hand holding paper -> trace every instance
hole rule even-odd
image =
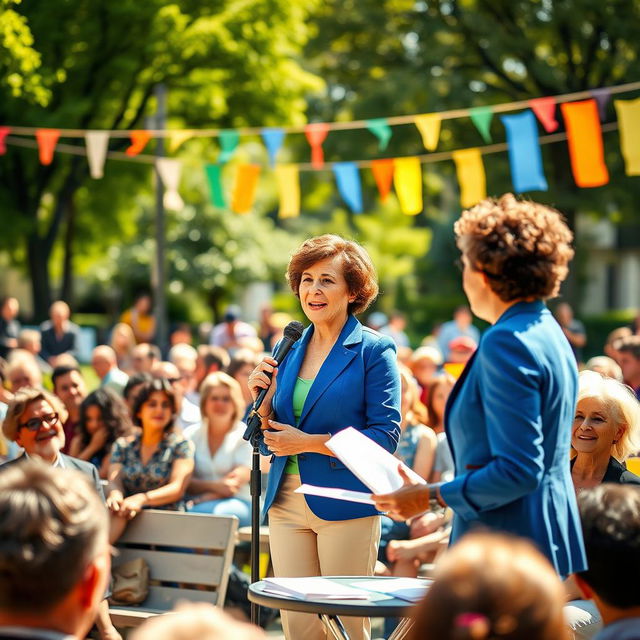
[[[391,493],[385,494],[373,494],[372,498],[378,510],[386,512],[392,519],[396,520],[403,521],[420,514],[427,510],[429,506],[430,491],[426,484],[417,482],[407,474],[403,467],[399,466],[398,470],[401,477],[403,478],[404,484],[401,488]]]

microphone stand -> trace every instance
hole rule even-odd
[[[250,559],[251,573],[251,583],[259,582],[260,536],[260,507],[261,485],[260,453],[259,448],[262,435],[261,428],[261,417],[254,409],[248,416],[246,434],[250,434],[249,440],[253,448],[250,481],[251,507],[251,555]],[[251,601],[251,623],[259,626],[260,609],[257,603]]]

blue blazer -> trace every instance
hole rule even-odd
[[[349,316],[336,342],[321,367],[309,390],[298,425],[301,430],[310,434],[334,434],[350,426],[364,432],[367,436],[390,452],[395,452],[400,433],[400,410],[401,392],[395,345],[392,339],[361,325],[354,316]],[[309,325],[278,368],[277,388],[273,403],[276,421],[296,426],[293,408],[293,392],[309,341],[313,333],[313,325]],[[370,492],[337,458],[315,453],[298,454],[301,483]],[[315,515],[326,520],[346,520],[379,514],[373,506],[306,495],[307,504]],[[280,487],[288,456],[274,456],[268,476],[268,485],[265,498],[264,513],[268,511]],[[263,445],[262,453],[271,454]]]
[[[566,337],[542,301],[517,303],[505,311],[495,324],[482,336],[478,349],[464,370],[448,399],[445,417],[445,428],[455,463],[456,477],[441,487],[442,497],[455,511],[451,542],[478,525],[532,539],[554,565],[561,576],[586,569],[586,563],[580,522],[570,470],[570,440],[577,395],[577,371],[574,357]]]

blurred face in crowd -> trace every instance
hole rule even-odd
[[[472,319],[471,313],[465,308],[459,309],[455,312],[454,319],[456,323],[459,327],[464,328],[468,327],[471,323]]]
[[[609,458],[613,444],[623,436],[625,426],[616,424],[609,409],[601,398],[595,397],[585,397],[578,402],[572,429],[572,446],[578,453],[589,454],[595,457]]]
[[[429,420],[435,423],[437,418],[437,422],[441,423],[443,419],[447,400],[453,385],[449,382],[444,382],[439,384],[434,388],[431,403],[436,416],[430,416]]]
[[[154,360],[147,344],[139,344],[132,350],[132,365],[135,372],[140,373],[150,373],[154,364]]]
[[[411,367],[414,376],[422,387],[425,388],[433,377],[437,370],[437,364],[428,358],[422,358],[412,363]]]
[[[185,393],[195,389],[196,385],[196,359],[184,358],[177,359],[175,363],[179,373],[180,379],[180,383],[183,393]]]
[[[77,410],[87,394],[85,383],[81,375],[78,371],[69,371],[71,372],[57,378],[55,383],[54,392],[60,399],[70,413],[74,414]]]
[[[636,358],[633,354],[627,351],[617,351],[617,361],[622,370],[624,381],[635,388],[640,386],[640,359]]]
[[[93,435],[104,428],[104,423],[100,407],[96,405],[91,405],[86,408],[85,415],[85,427],[88,434]]]
[[[2,316],[5,320],[10,321],[14,319],[18,315],[19,309],[19,304],[17,298],[8,298],[3,305],[1,311]]]
[[[558,304],[556,311],[556,315],[557,321],[563,326],[568,326],[572,322],[573,318],[573,312],[569,304],[565,303]]]
[[[39,457],[50,463],[55,462],[61,449],[65,443],[65,438],[60,417],[46,400],[38,399],[28,404],[25,410],[19,419],[16,440],[17,444],[24,448],[28,455]]]
[[[151,297],[144,295],[146,296],[141,296],[134,302],[134,307],[138,313],[143,314],[149,314],[152,308]]]
[[[207,417],[210,421],[222,422],[223,421],[231,421],[235,411],[233,400],[230,390],[226,385],[218,385],[210,390],[206,399],[205,410]]]
[[[138,416],[143,429],[143,431],[160,432],[172,421],[172,406],[169,397],[162,391],[154,391],[142,405],[139,410]]]
[[[96,373],[100,379],[104,378],[107,375],[111,368],[111,363],[108,359],[101,355],[94,355],[92,359],[92,365]]]
[[[20,389],[26,387],[33,387],[38,388],[41,384],[41,377],[36,366],[29,366],[26,364],[20,364],[11,368],[8,374],[8,378],[11,390],[14,393]]]
[[[67,304],[63,302],[56,302],[51,306],[50,313],[50,318],[53,325],[57,328],[61,328],[64,324],[69,318],[70,314],[70,310]]]
[[[249,375],[250,375],[254,367],[250,363],[246,363],[236,371],[233,377],[237,380],[240,386],[245,402],[249,403],[252,399],[248,384]]]

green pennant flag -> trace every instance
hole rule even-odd
[[[210,188],[210,192],[211,200],[214,206],[220,208],[226,208],[226,204],[222,188],[221,175],[221,166],[216,164],[207,164],[205,168],[206,173]]]
[[[385,150],[392,136],[392,130],[385,118],[367,120],[367,129],[377,137],[379,141],[379,150]]]
[[[480,133],[485,142],[490,143],[492,139],[490,132],[490,127],[493,116],[493,112],[491,107],[477,107],[469,110],[471,119],[474,124]]]
[[[222,130],[219,135],[219,140],[221,151],[218,160],[218,164],[223,164],[229,161],[233,154],[239,143],[239,133],[235,130]]]

